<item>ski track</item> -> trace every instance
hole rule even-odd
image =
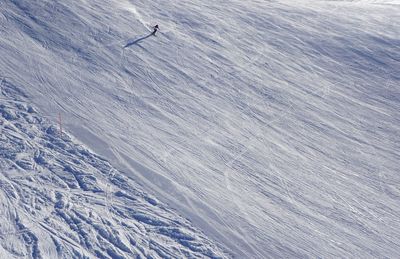
[[[2,206],[12,229],[2,236],[31,257],[46,251],[38,233],[46,233],[47,240],[54,239],[55,249],[68,256],[92,256],[96,249],[106,249],[98,237],[109,245],[112,250],[102,250],[105,256],[123,255],[153,256],[153,247],[160,257],[202,257],[193,246],[167,235],[169,245],[157,237],[161,228],[150,226],[152,240],[144,235],[152,220],[136,215],[126,219],[134,223],[128,227],[116,220],[107,225],[103,221],[137,209],[158,216],[166,212],[168,226],[174,226],[174,216],[185,229],[200,228],[207,236],[197,234],[201,244],[217,256],[243,258],[353,257],[366,258],[400,258],[400,219],[399,159],[400,105],[399,6],[397,1],[228,1],[202,2],[197,0],[160,2],[120,1],[43,1],[35,4],[25,0],[5,0],[0,3],[0,31],[5,34],[0,40],[0,84],[2,88],[12,85],[21,86],[26,97],[1,96],[2,111],[20,113],[15,104],[27,105],[28,100],[39,108],[31,116],[39,122],[26,123],[20,117],[12,120],[2,119],[3,136],[15,146],[14,154],[32,154],[34,149],[59,154],[62,158],[52,157],[51,164],[57,167],[72,159],[87,159],[95,154],[66,154],[43,145],[70,147],[78,141],[109,161],[87,166],[92,173],[77,177],[72,168],[67,175],[60,176],[49,168],[33,162],[28,169],[21,169],[19,157],[2,158]],[[112,180],[120,177],[137,188],[152,194],[190,220],[194,227],[163,205],[153,207],[147,203],[144,192],[131,194],[143,202],[138,205],[118,190],[126,192],[132,188],[115,184]],[[41,129],[49,121],[55,122],[61,113],[66,134],[62,139],[55,135],[56,129],[47,135]],[[74,230],[77,224],[67,220],[83,211],[87,213],[78,221],[87,227],[84,234]],[[157,35],[137,41],[156,23],[161,26]],[[106,235],[111,230],[116,231],[129,251]],[[15,121],[26,127],[31,127],[32,140],[23,136]],[[138,246],[127,245],[125,239],[135,229]],[[27,189],[30,197],[38,196],[39,201],[21,199],[19,188]],[[17,250],[2,244],[0,252],[16,256]],[[228,254],[220,253],[209,239],[219,243]],[[101,215],[88,216],[88,203]],[[56,190],[65,208],[53,208],[57,201]],[[66,212],[64,218],[55,212]]]
[[[2,172],[0,180],[1,190],[1,208],[0,244],[2,248],[2,257],[56,258],[79,257],[151,257],[157,258],[172,257],[199,257],[222,258],[228,256],[191,226],[189,222],[167,208],[152,197],[141,191],[139,186],[116,170],[106,161],[82,146],[75,143],[73,139],[65,133],[61,134],[59,130],[40,116],[33,107],[28,104],[22,91],[12,84],[12,80],[2,78],[0,86],[1,93],[0,120],[1,163],[0,168]]]

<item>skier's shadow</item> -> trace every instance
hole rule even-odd
[[[138,43],[141,41],[146,39],[152,36],[153,34],[154,33],[149,33],[151,34],[142,37],[129,40],[127,44],[123,47],[125,48],[129,47]]]

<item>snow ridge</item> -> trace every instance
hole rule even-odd
[[[111,166],[108,162],[81,145],[77,144],[72,137],[50,124],[37,113],[36,109],[27,103],[25,94],[14,85],[11,79],[1,78],[0,131],[0,216],[2,220],[0,226],[0,254],[2,258],[26,257],[31,258],[167,258],[224,258],[228,256],[187,221],[160,203],[153,197],[141,191],[141,187]]]

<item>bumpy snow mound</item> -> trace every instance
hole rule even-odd
[[[153,197],[141,191],[141,187],[112,167],[108,162],[77,143],[68,135],[46,121],[26,101],[23,94],[13,84],[11,80],[3,78],[1,82],[0,109],[0,258],[7,258],[136,258],[223,258],[227,256],[200,232],[192,227],[190,223],[160,203]]]

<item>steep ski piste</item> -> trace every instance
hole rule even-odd
[[[271,258],[326,257],[400,258],[399,147],[399,72],[400,11],[395,1],[239,1],[139,1],[61,0],[49,1],[3,0],[0,4],[0,77],[24,93],[24,101],[1,97],[2,106],[1,201],[2,225],[0,253],[9,256],[52,257],[106,256],[201,257]],[[57,125],[60,113],[67,140],[56,138],[56,129],[47,131],[47,125]],[[160,24],[160,34],[132,43],[150,33],[155,24]],[[110,219],[98,213],[112,207]],[[31,168],[42,156],[47,163]],[[36,107],[34,115],[29,115],[28,106]],[[14,235],[15,229],[26,235]],[[159,202],[151,206],[153,198]],[[27,190],[26,199],[21,190]]]

